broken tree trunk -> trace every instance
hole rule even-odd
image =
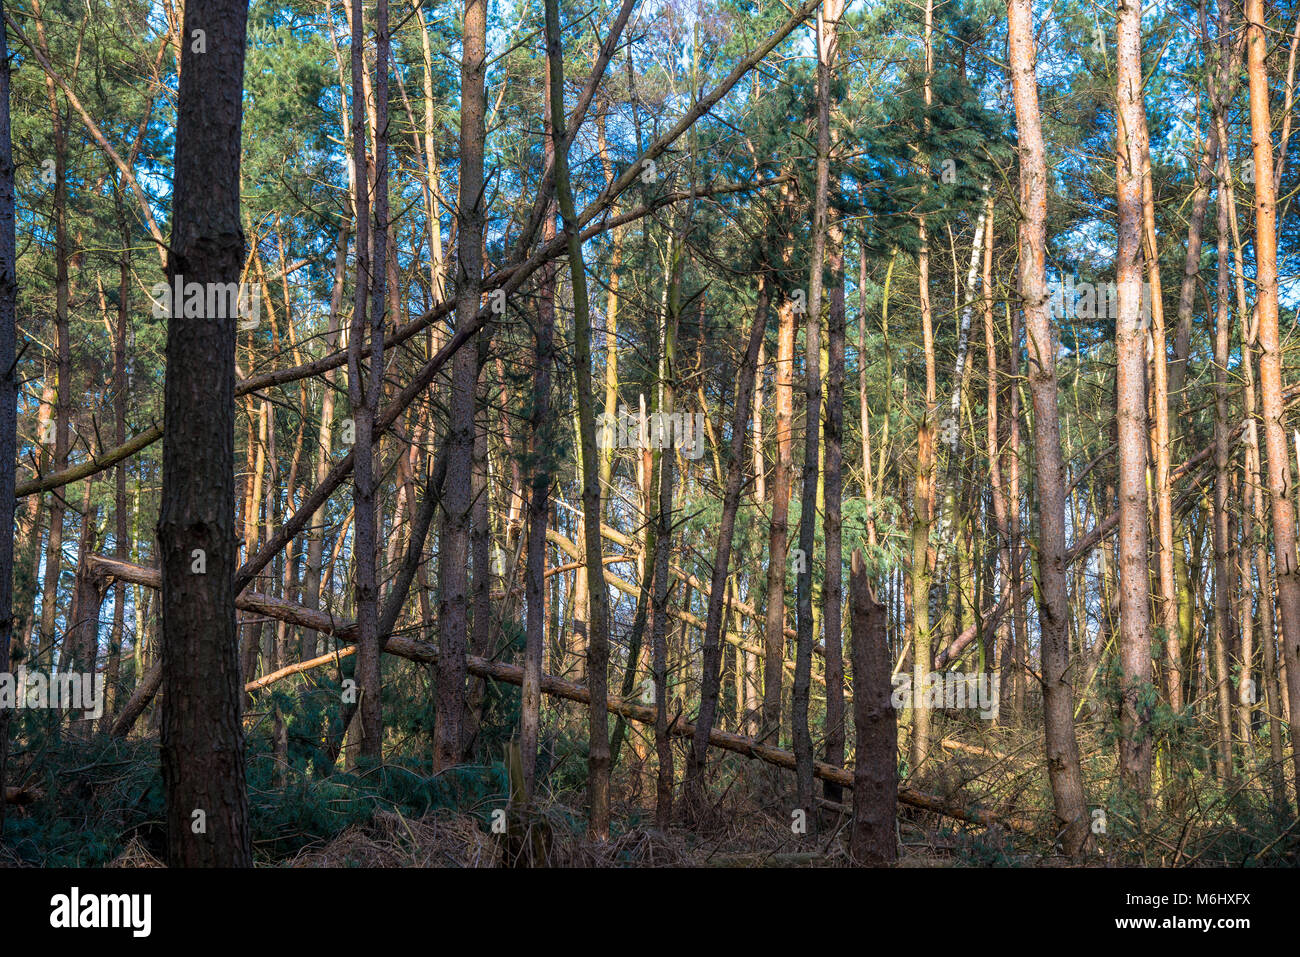
[[[885,608],[870,591],[861,551],[855,550],[852,557],[850,581],[850,597],[852,621],[851,650],[854,682],[855,764],[853,775],[853,822],[849,853],[855,863],[872,866],[892,864],[898,859],[895,826],[897,811],[897,716],[891,705],[891,671],[887,646]]]

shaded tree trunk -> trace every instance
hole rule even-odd
[[[545,586],[546,533],[550,509],[550,488],[552,480],[552,451],[555,433],[551,409],[552,372],[555,358],[554,336],[556,266],[548,262],[541,270],[536,337],[537,372],[534,380],[530,463],[532,474],[528,492],[525,572],[526,630],[521,703],[520,746],[525,805],[531,807],[534,798],[540,719],[541,681],[546,630]],[[545,131],[544,152],[552,163],[555,144],[551,123],[548,72],[544,74],[546,90],[542,111]],[[553,205],[548,205],[542,235],[544,243],[553,240],[556,231]]]
[[[335,377],[332,370],[324,374],[314,468],[314,480],[317,487],[324,482],[330,470],[334,431]],[[309,530],[306,552],[303,587],[304,595],[303,603],[310,608],[318,608],[320,600],[325,538],[325,529],[321,523],[315,521]],[[346,222],[339,227],[335,250],[335,263],[325,347],[332,352],[337,346],[348,242],[348,227]],[[303,633],[303,657],[309,659],[316,656],[318,632],[306,628]]]
[[[1215,398],[1214,431],[1214,455],[1215,475],[1213,505],[1214,593],[1214,611],[1212,649],[1216,688],[1220,777],[1226,779],[1232,775],[1232,758],[1226,642],[1230,634],[1231,588],[1229,581],[1229,455],[1227,382],[1230,342],[1230,330],[1228,245],[1230,211],[1227,205],[1225,192],[1221,187],[1216,204],[1218,271],[1213,374]]]
[[[775,426],[777,453],[773,469],[771,514],[769,528],[766,585],[764,680],[762,715],[762,734],[779,742],[781,705],[785,650],[785,590],[788,556],[788,516],[792,482],[793,368],[794,360],[795,320],[794,303],[787,301],[778,308],[778,345],[774,376],[775,386]]]
[[[463,756],[466,710],[466,656],[468,645],[469,538],[471,518],[471,479],[473,463],[475,385],[478,375],[476,342],[458,350],[453,361],[448,442],[450,482],[444,500],[446,515],[439,547],[441,596],[439,615],[440,636],[435,727],[435,767],[442,769],[459,763]],[[482,285],[482,252],[486,215],[483,172],[485,128],[486,0],[466,0],[461,65],[461,108],[457,270],[455,287],[457,332],[470,327],[479,311]]]
[[[746,351],[739,371],[731,427],[731,445],[716,549],[711,577],[708,609],[703,639],[703,674],[700,707],[693,744],[688,760],[685,783],[689,807],[696,808],[703,798],[708,739],[717,715],[722,645],[720,638],[737,509],[739,505],[744,473],[745,453],[759,350],[766,328],[770,291],[768,277],[765,271],[759,275],[756,307]]]
[[[607,712],[603,705],[606,696],[608,652],[608,617],[600,530],[600,479],[591,370],[591,338],[590,315],[581,237],[569,178],[568,157],[569,140],[565,125],[563,56],[560,37],[559,0],[546,0],[545,9],[553,139],[555,143],[556,193],[566,239],[574,304],[574,357],[583,477],[582,497],[585,538],[585,572],[588,590],[588,616],[587,683],[594,700],[589,710],[588,790],[590,836],[599,842],[609,838],[609,778],[610,760]]]
[[[842,635],[843,610],[842,585],[842,486],[845,355],[844,235],[842,222],[836,222],[828,228],[830,280],[827,338],[827,387],[825,420],[824,497],[825,581],[823,587],[824,648],[826,697],[824,760],[833,766],[843,767],[845,755],[844,669]],[[835,782],[823,781],[823,793],[827,800],[838,803],[842,800],[842,790]]]
[[[850,575],[851,633],[851,654],[854,678],[855,764],[853,775],[853,822],[850,840],[850,857],[857,865],[886,866],[897,861],[896,829],[898,796],[896,713],[891,702],[891,674],[886,636],[886,609],[871,592],[861,552],[854,550]]]
[[[355,693],[362,720],[355,728],[357,757],[370,761],[380,760],[382,748],[381,682],[379,657],[377,552],[378,546],[377,480],[374,471],[375,424],[382,393],[383,351],[383,323],[385,306],[387,218],[387,0],[379,0],[376,12],[377,63],[376,67],[374,139],[375,146],[374,223],[370,223],[371,208],[366,145],[366,83],[364,14],[361,0],[352,0],[352,121],[354,180],[357,184],[357,274],[353,314],[349,332],[348,380],[350,410],[355,432],[353,509],[354,513],[353,551],[356,605],[359,631]],[[368,335],[371,356],[364,371],[360,356]]]
[[[813,646],[816,639],[813,615],[812,568],[815,545],[822,395],[820,361],[820,335],[830,167],[831,71],[837,55],[839,19],[843,11],[843,0],[825,0],[817,21],[817,162],[805,338],[805,451],[799,541],[802,561],[796,573],[796,661],[792,700],[792,725],[796,763],[797,806],[803,810],[809,839],[817,833],[813,789],[813,748],[809,725],[809,708]]]
[[[14,524],[15,492],[15,472],[12,466],[17,456],[17,431],[16,298],[17,294],[16,267],[14,164],[12,154],[10,111],[10,69],[5,31],[0,28],[0,528],[12,528]],[[12,574],[0,574],[0,673],[9,672],[14,620]],[[0,841],[4,834],[10,708],[0,708]],[[12,570],[14,554],[13,535],[0,535],[0,568]],[[34,521],[32,535],[38,535]]]
[[[250,866],[251,850],[240,699],[241,689],[234,602],[236,562],[233,441],[236,316],[184,319],[181,302],[172,302],[168,323],[162,489],[157,532],[162,569],[162,680],[168,688],[162,702],[161,748],[168,831],[169,866]],[[239,212],[240,133],[247,6],[245,0],[189,0],[184,13],[184,37],[204,30],[206,53],[196,53],[194,43],[183,44],[178,99],[172,229],[166,271],[169,282],[227,283],[240,281],[245,252]]]

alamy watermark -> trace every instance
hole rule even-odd
[[[104,675],[96,673],[61,672],[53,671],[46,674],[20,666],[16,672],[0,672],[0,709],[12,710],[25,709],[82,710],[85,719],[97,719],[102,716],[104,704]]]
[[[51,911],[49,921],[51,927],[56,929],[109,928],[130,929],[134,938],[150,937],[152,899],[149,893],[81,893],[79,886],[73,886],[67,894],[55,894],[50,900]]]
[[[893,674],[891,704],[896,709],[977,709],[983,719],[996,720],[999,712],[999,672],[931,672],[924,676],[923,686],[914,692],[911,673]]]
[[[1046,304],[1051,316],[1056,319],[1108,319],[1115,320],[1119,319],[1119,286],[1112,281],[1094,283],[1085,281],[1080,282],[1071,274],[1062,279],[1049,281],[1047,285],[1048,298]],[[1151,292],[1150,283],[1135,283],[1134,287],[1140,285],[1140,290],[1133,290],[1140,295],[1141,309],[1140,329],[1149,327],[1151,318]]]
[[[170,286],[165,282],[156,283],[151,290],[153,301],[152,315],[158,319],[165,319],[174,314],[183,318],[215,319],[240,318],[239,330],[249,330],[257,327],[260,321],[261,286],[256,283],[208,283],[186,282],[183,276],[176,275]]]
[[[643,406],[638,414],[624,404],[617,414],[606,412],[597,417],[596,441],[599,448],[678,449],[684,457],[695,460],[704,454],[705,413],[646,413]]]

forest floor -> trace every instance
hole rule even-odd
[[[544,838],[547,867],[848,867],[849,807],[822,805],[815,840],[793,832],[788,817],[775,811],[781,800],[770,798],[768,807],[729,788],[689,825],[676,823],[665,832],[653,826],[654,809],[622,801],[616,805],[610,840],[596,843],[586,835],[581,792],[564,792],[538,811],[535,826]],[[313,841],[281,858],[259,855],[261,865],[287,867],[420,867],[487,868],[508,866],[509,838],[493,831],[481,808],[462,810],[444,807],[416,817],[395,808],[377,810],[368,820],[355,823],[333,837]],[[1061,865],[1065,860],[1018,850],[1003,831],[949,822],[939,816],[899,806],[900,867],[1021,866]],[[164,867],[157,842],[136,835],[108,866],[122,868]]]
[[[587,837],[585,755],[580,748],[562,747],[548,758],[535,813],[524,822],[509,809],[510,781],[502,763],[469,764],[436,774],[411,753],[370,769],[335,770],[326,775],[278,765],[262,737],[250,738],[249,797],[255,864],[262,867],[503,867],[527,850],[535,862],[558,867],[847,867],[852,793],[847,790],[833,803],[817,781],[819,807],[815,839],[798,832],[793,822],[793,773],[728,753],[710,761],[707,805],[687,822],[677,788],[671,827],[656,828],[654,767],[629,752],[613,774],[610,840],[596,842]],[[87,742],[54,736],[16,754],[13,779],[28,799],[10,807],[0,866],[158,868],[166,858],[165,809],[154,738],[124,741],[103,736]],[[1088,740],[1093,843],[1086,866],[1223,867],[1300,865],[1300,824],[1287,806],[1271,805],[1268,784],[1275,769],[1264,762],[1226,785],[1197,765],[1173,768],[1179,802],[1156,799],[1142,823],[1114,789],[1115,769],[1102,742]],[[1068,865],[1055,846],[1050,792],[1044,783],[1033,728],[962,742],[945,738],[942,759],[921,781],[909,781],[947,808],[988,813],[996,823],[987,827],[900,802],[896,817],[900,867],[1051,867]]]

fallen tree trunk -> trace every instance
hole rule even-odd
[[[235,604],[238,609],[299,625],[320,632],[336,634],[341,638],[355,631],[355,623],[336,619],[331,615],[284,600],[252,592],[244,592],[236,597]],[[125,737],[161,685],[161,666],[157,662],[145,670],[132,693],[112,724],[111,735],[118,737]],[[161,584],[161,572],[157,570],[92,554],[89,558],[90,564],[109,578],[158,590]]]
[[[900,803],[983,826],[998,824],[1023,833],[1034,833],[1034,823],[1022,815],[1002,815],[979,807],[957,805],[939,796],[904,787],[898,791]],[[793,753],[734,733],[713,729],[709,736],[709,745],[791,770],[795,767]],[[355,652],[354,646],[290,666],[246,684],[246,691],[255,691],[291,675],[323,666]],[[476,676],[516,685],[522,685],[523,671],[519,666],[468,656],[468,671]],[[436,650],[427,643],[399,637],[391,637],[385,652],[416,662],[431,663],[436,660]],[[543,673],[540,688],[546,694],[584,704],[591,702],[588,688]],[[610,697],[605,705],[610,712],[639,723],[654,724],[654,708]],[[822,762],[814,762],[814,776],[850,789],[853,785],[853,772]],[[678,719],[667,729],[670,736],[692,738],[695,732],[694,724]],[[338,632],[339,637],[349,636],[354,630],[350,624]]]
[[[282,599],[246,592],[235,599],[238,608],[334,635],[338,640],[350,642],[356,638],[356,624]],[[905,787],[899,789],[900,803],[985,827],[998,824],[1019,832],[1034,833],[1034,823],[1023,815],[1004,815],[978,807],[957,805],[942,797]],[[709,745],[793,771],[795,766],[793,753],[737,734],[715,729],[709,735]],[[283,668],[246,684],[244,689],[250,692],[264,688],[284,678],[327,665],[355,653],[355,645]],[[160,577],[157,570],[92,555],[91,562],[111,577],[148,587],[157,587]],[[522,686],[523,668],[518,666],[467,655],[468,671],[478,677]],[[432,644],[392,635],[383,652],[418,663],[435,663],[438,655]],[[543,673],[540,688],[546,694],[584,704],[591,703],[588,688]],[[606,703],[607,711],[639,723],[654,724],[654,708],[610,697]],[[814,776],[851,789],[853,785],[853,771],[814,761]],[[668,728],[670,736],[693,738],[695,725],[679,719]],[[114,725],[113,734],[122,734],[120,717]]]

